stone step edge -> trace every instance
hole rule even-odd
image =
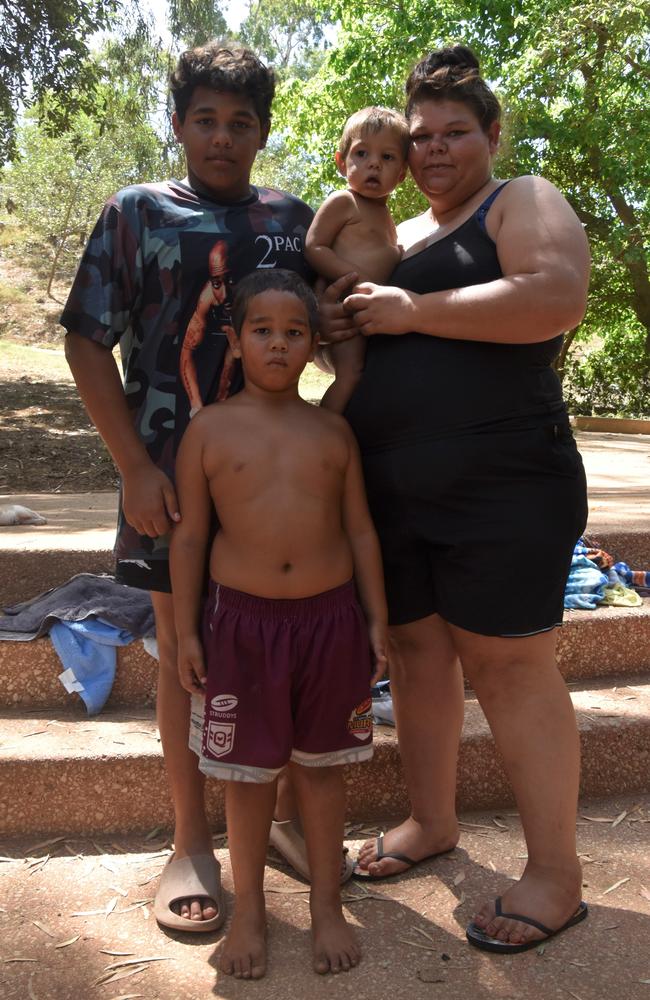
[[[156,825],[169,828],[172,816],[160,748],[151,712],[143,709],[136,714],[118,713],[95,720],[70,715],[67,722],[1,713],[0,782],[6,790],[0,808],[0,836],[27,833],[89,833],[149,830]],[[592,797],[650,789],[650,679],[638,677],[637,682],[614,688],[585,686],[571,692],[577,714],[582,748],[581,795]],[[384,727],[377,727],[373,761],[345,768],[348,820],[354,822],[405,815],[407,802],[395,731]],[[474,698],[466,697],[466,723],[459,751],[458,809],[497,808],[512,802],[512,795],[487,724]],[[223,824],[223,783],[207,781],[207,804],[210,821],[215,827]]]
[[[561,673],[567,681],[640,673],[650,668],[650,601],[646,600],[640,609],[599,608],[594,611],[568,612],[558,635],[558,655]],[[0,706],[64,707],[71,704],[71,698],[57,679],[63,669],[49,638],[25,642],[0,641]],[[118,669],[107,707],[126,705],[152,705],[155,700],[157,662],[145,650],[141,640],[117,650]]]

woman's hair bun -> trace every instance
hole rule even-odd
[[[477,117],[483,129],[487,130],[492,122],[500,120],[501,111],[498,99],[481,77],[479,60],[469,47],[458,44],[430,52],[412,68],[405,85],[407,98],[406,117],[409,118],[415,105],[421,100],[432,100],[436,101],[451,100],[465,102]]]
[[[480,67],[479,61],[471,49],[462,45],[455,45],[432,51],[422,62],[422,75],[430,75],[443,68],[455,68],[469,70],[473,70],[479,75]]]

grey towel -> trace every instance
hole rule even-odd
[[[31,599],[3,609],[5,617],[0,616],[0,640],[27,641],[47,634],[52,624],[57,621],[82,621],[90,617],[100,619],[104,622],[129,631],[137,638],[155,635],[154,618],[149,592],[118,583],[112,576],[82,573],[74,576],[65,583]]]

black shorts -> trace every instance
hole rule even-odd
[[[582,463],[568,422],[524,429],[510,429],[421,442],[363,456],[369,503],[382,546],[390,625],[407,624],[437,613],[449,623],[478,634],[494,636],[525,636],[551,629],[562,620],[564,590],[575,543],[584,531],[587,513],[586,482]]]
[[[116,559],[115,577],[118,582],[139,589],[155,592],[171,593],[171,584],[168,557],[157,557],[159,558]]]

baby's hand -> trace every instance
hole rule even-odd
[[[204,694],[207,680],[204,662],[204,657],[201,643],[198,636],[179,641],[178,652],[178,667],[180,683],[185,690],[192,694]]]
[[[369,625],[369,636],[371,649],[375,660],[375,670],[371,679],[371,685],[375,684],[385,675],[388,665],[388,648],[387,627],[385,623],[373,623]]]

